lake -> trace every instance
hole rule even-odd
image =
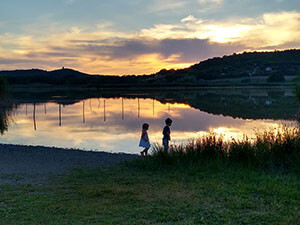
[[[271,129],[276,129],[283,125],[292,126],[297,126],[298,101],[290,88],[275,88],[271,89],[261,88],[211,88],[209,89],[163,91],[165,90],[123,91],[119,92],[95,90],[60,90],[34,91],[14,90],[7,98],[12,106],[8,113],[7,126],[0,137],[0,143],[53,146],[98,151],[137,153],[141,150],[138,146],[142,123],[146,122],[150,124],[148,132],[151,143],[161,143],[164,120],[168,117],[172,118],[173,122],[171,129],[172,144],[180,144],[210,133],[221,135],[227,140],[234,138],[241,139],[245,134],[250,138],[254,137],[256,132]]]

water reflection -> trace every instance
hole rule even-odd
[[[0,134],[2,135],[7,131],[10,124],[13,121],[12,118],[13,111],[16,107],[12,102],[7,96],[5,93],[0,93]]]
[[[212,132],[219,134],[224,134],[224,139],[240,138],[245,134],[251,137],[255,135],[255,129],[277,128],[283,123],[292,123],[288,120],[258,119],[259,120],[235,118],[231,116],[218,115],[202,111],[196,107],[196,103],[204,105],[209,101],[212,106],[215,106],[214,110],[220,110],[217,103],[210,100],[216,98],[215,94],[211,99],[205,99],[204,95],[199,99],[190,99],[190,95],[199,95],[198,91],[186,96],[182,96],[181,102],[170,97],[163,99],[156,99],[149,97],[126,96],[110,98],[100,97],[89,98],[82,100],[61,99],[57,100],[26,103],[19,101],[18,107],[15,110],[14,123],[9,125],[9,132],[6,132],[0,139],[1,143],[27,144],[64,147],[71,148],[82,148],[94,150],[139,153],[138,143],[141,124],[145,122],[150,123],[149,136],[151,142],[161,142],[163,125],[166,117],[171,117],[174,122],[172,126],[172,144],[181,143],[193,138]],[[236,106],[232,103],[231,108],[232,112],[235,113]],[[239,110],[244,111],[247,115],[248,106]],[[256,95],[257,102],[263,102]],[[173,97],[179,97],[174,94]],[[282,94],[279,98],[283,98]]]
[[[63,125],[62,124],[62,118],[61,113],[62,115],[61,110],[61,104],[59,104],[59,126]]]
[[[34,130],[38,129],[36,127],[36,103],[34,103],[33,106],[34,106],[33,109],[33,116],[34,126]]]

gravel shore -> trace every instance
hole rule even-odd
[[[22,183],[20,184],[30,183],[41,184],[49,181],[49,177],[52,175],[60,175],[75,167],[82,167],[95,168],[103,166],[118,164],[123,161],[135,159],[139,155],[120,153],[97,152],[49,147],[37,146],[26,146],[16,145],[0,144],[0,184],[15,184]]]

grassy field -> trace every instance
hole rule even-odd
[[[300,181],[299,174],[279,171],[268,172],[253,168],[234,165],[226,165],[218,160],[210,160],[202,163],[182,166],[163,166],[156,167],[146,159],[141,159],[121,165],[107,168],[91,169],[78,168],[71,171],[68,175],[61,177],[54,177],[51,184],[39,186],[27,185],[18,185],[14,186],[2,185],[0,195],[0,212],[1,224],[299,224],[300,212]]]
[[[128,162],[120,165],[97,169],[75,168],[66,175],[54,177],[49,184],[39,185],[0,185],[0,224],[131,224],[245,224],[300,225],[300,148],[299,129],[284,129],[283,132],[264,132],[257,136],[257,141],[243,140],[226,143],[214,136],[203,137],[184,146],[173,147],[168,153],[157,147],[151,156]]]

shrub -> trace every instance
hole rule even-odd
[[[251,81],[251,79],[249,78],[245,78],[241,80],[241,83],[250,83]]]
[[[12,113],[15,107],[10,101],[6,100],[1,97],[0,100],[0,133],[1,135],[5,133],[4,132],[8,130],[8,128],[9,124],[12,119]]]
[[[7,88],[7,84],[6,80],[2,77],[0,77],[0,93],[1,93],[5,92]]]
[[[286,81],[284,76],[280,73],[277,73],[275,72],[273,73],[268,77],[267,82],[284,82]]]
[[[294,80],[295,83],[296,81],[295,89],[294,87],[294,92],[298,100],[300,101],[300,72],[299,72]]]

